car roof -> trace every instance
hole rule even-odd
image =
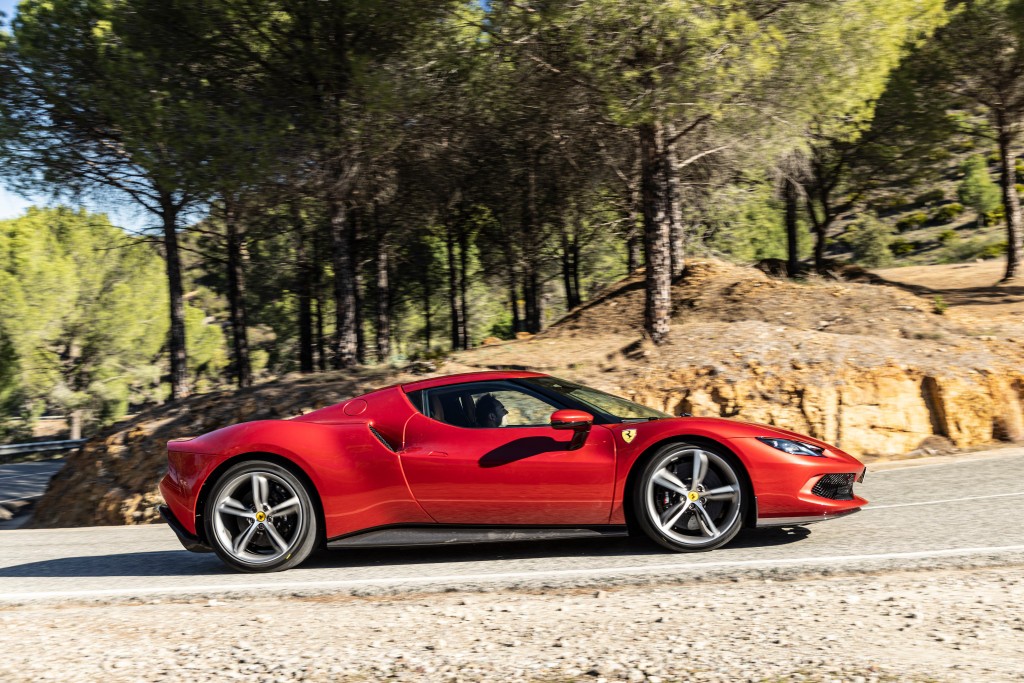
[[[405,392],[409,392],[443,386],[454,385],[473,382],[540,377],[547,376],[542,373],[523,371],[501,370],[497,371],[487,371],[464,373],[426,379],[400,385]]]

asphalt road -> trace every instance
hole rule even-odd
[[[618,582],[727,580],[747,575],[784,576],[786,572],[807,574],[1024,563],[1024,448],[1012,448],[929,462],[912,461],[894,469],[872,470],[857,490],[872,502],[862,513],[796,530],[750,530],[726,547],[709,553],[675,554],[624,538],[433,548],[330,551],[291,571],[268,575],[242,575],[226,569],[213,554],[191,554],[181,549],[171,531],[164,526],[0,531],[0,603],[58,600],[156,599],[160,596],[215,598],[220,596],[339,593],[365,594],[410,591],[580,585],[613,585]]]
[[[50,478],[64,466],[64,459],[57,459],[37,462],[29,462],[0,465],[0,507],[6,506],[10,508],[25,501],[31,501],[39,497],[44,493]],[[0,529],[14,528],[24,521],[18,518],[7,521],[0,521]]]

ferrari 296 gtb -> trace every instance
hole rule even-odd
[[[166,503],[160,511],[188,550],[213,551],[232,568],[252,572],[281,570],[298,565],[316,548],[428,544],[594,536],[630,533],[643,534],[675,552],[709,550],[730,542],[743,527],[800,525],[855,512],[867,502],[852,491],[866,470],[855,458],[820,440],[777,428],[722,418],[673,416],[585,386],[538,373],[501,371],[439,377],[388,387],[291,419],[247,422],[168,444],[168,472],[159,485]]]

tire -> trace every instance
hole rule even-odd
[[[261,460],[242,462],[230,468],[218,479],[208,499],[204,517],[206,537],[216,553],[225,564],[239,571],[255,573],[282,571],[296,566],[307,559],[316,546],[319,532],[317,512],[306,486],[295,474],[278,464]]]
[[[741,469],[732,456],[702,444],[681,442],[666,445],[659,449],[643,468],[633,487],[632,500],[637,522],[646,535],[661,546],[677,552],[707,551],[723,546],[734,538],[742,528],[747,504]],[[693,465],[700,461],[700,468],[695,474]],[[696,473],[697,480],[696,492],[692,485]]]

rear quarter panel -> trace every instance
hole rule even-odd
[[[172,510],[187,529],[195,532],[195,508],[205,487],[212,486],[211,475],[245,458],[267,453],[287,460],[302,471],[315,488],[323,507],[326,538],[332,538],[366,528],[397,523],[423,523],[431,521],[412,497],[403,475],[397,454],[386,447],[371,433],[365,421],[325,424],[294,421],[258,421],[231,426],[191,440],[169,443],[169,472],[162,489]]]

